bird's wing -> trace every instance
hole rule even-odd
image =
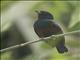
[[[39,37],[46,37],[57,34],[62,33],[62,31],[60,27],[58,25],[51,21],[39,21],[41,22],[36,22],[34,25],[34,29],[35,31]]]

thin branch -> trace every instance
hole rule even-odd
[[[0,50],[0,53],[8,51],[21,47],[34,43],[41,41],[47,40],[48,39],[52,37],[53,37],[53,38],[62,36],[69,35],[77,33],[80,33],[80,30],[75,31],[69,32],[63,34],[53,35],[45,38],[41,38],[38,40],[28,42],[20,44],[13,46]]]

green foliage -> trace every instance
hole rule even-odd
[[[1,55],[1,60],[11,60],[11,52],[7,52],[2,54]]]
[[[1,7],[1,12],[7,10],[12,4],[16,2],[17,1],[8,1],[4,0],[6,1],[1,1],[1,5],[0,9]]]
[[[33,7],[31,7],[33,8],[29,10],[29,13],[32,13],[32,10],[34,12],[36,10],[43,10],[48,11],[54,15],[54,20],[60,22],[63,26],[61,27],[65,28],[66,31],[69,31],[80,30],[80,2],[74,1],[76,2],[68,1],[58,1],[57,0],[53,1],[49,2],[51,1],[47,2],[49,1],[36,2],[38,3]],[[80,34],[78,34],[76,35],[72,36],[74,35],[68,37],[67,39],[66,37],[66,44],[68,47],[69,48],[70,48],[69,52],[64,54],[59,54],[54,47],[52,52],[51,50],[51,54],[50,54],[44,59],[42,60],[72,60],[70,59],[74,60],[72,59],[76,57],[74,57],[71,56],[75,54],[73,50],[70,49],[75,48],[77,50],[76,48],[80,49],[80,40],[79,42],[80,38]],[[9,1],[5,0],[7,1],[1,1],[1,12],[3,12],[7,10],[8,9],[9,11],[9,9],[13,3],[17,3],[19,1],[15,2],[17,1],[11,1],[13,0]],[[1,28],[2,26],[1,31],[9,30],[8,29],[11,25],[12,24],[9,20],[8,22],[6,18],[1,24],[2,24],[1,26]],[[8,53],[1,54],[1,60],[11,60],[11,56],[9,55],[12,53],[6,52]],[[40,49],[43,49],[41,53],[43,54],[44,49],[46,52],[47,49],[51,49],[48,44],[43,43],[42,45],[41,43]],[[30,56],[31,60],[38,60],[38,58],[39,56],[35,58],[33,57],[31,58]],[[25,60],[28,58],[26,57],[24,60]],[[26,6],[28,5],[26,5],[25,8],[28,8]],[[80,51],[78,54],[80,55]],[[80,60],[78,59],[76,58],[77,59],[75,60]],[[52,45],[52,42],[51,43]],[[73,53],[70,53],[71,52]],[[32,59],[33,58],[35,59]]]

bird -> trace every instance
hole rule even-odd
[[[36,11],[36,12],[38,16],[36,17],[38,17],[37,21],[35,21],[33,26],[34,28],[35,33],[41,38],[49,37],[50,36],[63,33],[63,32],[62,28],[57,24],[59,23],[54,22],[54,17],[50,12],[46,11]],[[65,45],[65,38],[66,37],[62,36],[58,38],[55,38],[58,40],[55,40],[55,46],[58,52],[61,53],[68,52],[68,49]],[[45,42],[52,47],[54,47],[54,43],[53,40],[49,40],[45,41]],[[50,43],[49,44],[49,42],[50,42]],[[56,44],[56,42],[57,42],[57,43]]]

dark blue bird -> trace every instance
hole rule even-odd
[[[42,11],[38,12],[37,10],[38,15],[38,19],[34,24],[34,29],[37,35],[41,38],[49,37],[49,36],[63,33],[63,32],[59,25],[52,20],[54,19],[52,14],[46,11]],[[63,36],[56,39],[59,39],[54,41],[57,41],[57,43],[55,42],[52,41],[54,40],[50,40],[44,41],[47,43],[51,46],[54,47],[54,43],[56,47],[58,52],[61,53],[67,52],[68,50],[65,45],[65,37]]]

